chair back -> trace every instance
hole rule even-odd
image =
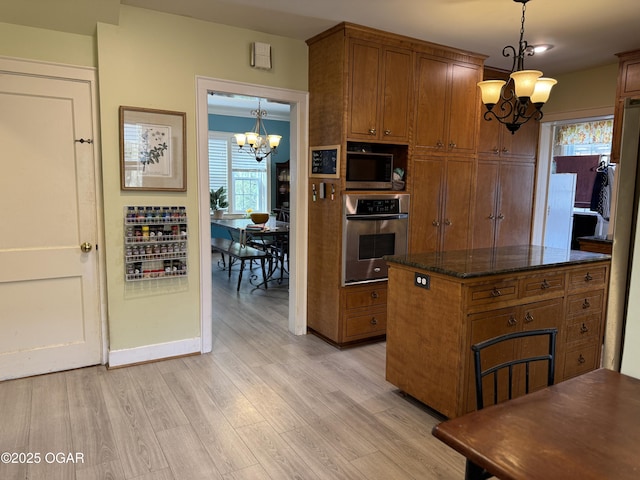
[[[554,384],[555,357],[557,328],[548,328],[504,334],[478,343],[471,346],[474,358],[476,399],[477,410],[484,408],[486,393],[484,387],[491,387],[491,397],[492,403],[514,398],[514,385],[517,385],[517,394],[528,394],[533,381],[537,386],[548,386]],[[529,337],[547,337],[548,342],[543,348],[532,348],[533,342],[526,343],[524,339]],[[489,365],[483,364],[483,352],[492,347],[493,357],[500,358],[500,363]],[[547,369],[538,368],[546,362]],[[521,390],[524,382],[524,392]]]

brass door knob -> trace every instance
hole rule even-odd
[[[92,244],[88,242],[85,242],[80,245],[80,247],[81,251],[85,253],[90,252],[92,249]]]

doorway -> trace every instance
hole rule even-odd
[[[576,235],[595,236],[606,236],[613,226],[596,210],[592,210],[590,202],[594,186],[594,180],[601,162],[608,164],[611,145],[611,139],[607,139],[607,132],[598,131],[596,137],[584,139],[587,124],[604,126],[610,133],[613,110],[608,108],[579,112],[570,112],[560,115],[547,115],[540,129],[532,237],[532,244],[554,246],[558,241],[558,237],[568,238],[567,245],[577,248]],[[566,188],[557,188],[557,177],[573,175],[573,190],[568,193]],[[557,212],[562,212],[564,218],[558,219]],[[592,165],[585,162],[596,162]]]
[[[289,264],[290,274],[288,330],[297,335],[306,334],[307,314],[307,296],[306,292],[307,278],[306,267],[307,263],[308,223],[306,212],[308,204],[307,172],[308,128],[308,93],[304,92],[200,77],[197,80],[197,133],[199,180],[199,218],[201,263],[200,267],[202,348],[203,353],[211,351],[213,342],[212,322],[211,322],[213,306],[211,292],[212,284],[210,272],[211,260],[209,200],[208,126],[208,96],[212,92],[234,95],[241,95],[265,98],[290,105],[290,150],[291,200],[290,221],[291,225],[290,242],[290,259]]]

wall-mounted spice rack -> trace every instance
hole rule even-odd
[[[124,211],[124,250],[125,280],[129,282],[179,277],[187,275],[187,251],[188,235],[186,206],[125,206]]]

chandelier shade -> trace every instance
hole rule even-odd
[[[542,77],[543,73],[537,70],[524,70],[524,56],[534,56],[535,48],[524,41],[524,29],[526,6],[529,0],[512,0],[518,3],[522,3],[522,11],[520,35],[517,53],[515,47],[509,45],[503,48],[503,56],[508,57],[513,56],[513,63],[509,81],[497,80],[488,80],[482,81],[477,84],[481,92],[482,101],[486,108],[484,115],[485,120],[496,120],[506,126],[509,131],[513,134],[525,123],[532,119],[538,121],[543,118],[542,106],[548,101],[552,87],[558,82],[554,79]]]
[[[238,133],[234,134],[235,139],[240,151],[244,151],[254,156],[257,162],[260,162],[269,156],[276,153],[282,137],[279,135],[268,135],[263,118],[267,116],[266,110],[261,109],[261,100],[259,99],[258,109],[251,111],[251,115],[256,117],[256,120],[253,131],[242,133]],[[243,148],[248,145],[247,149]]]

